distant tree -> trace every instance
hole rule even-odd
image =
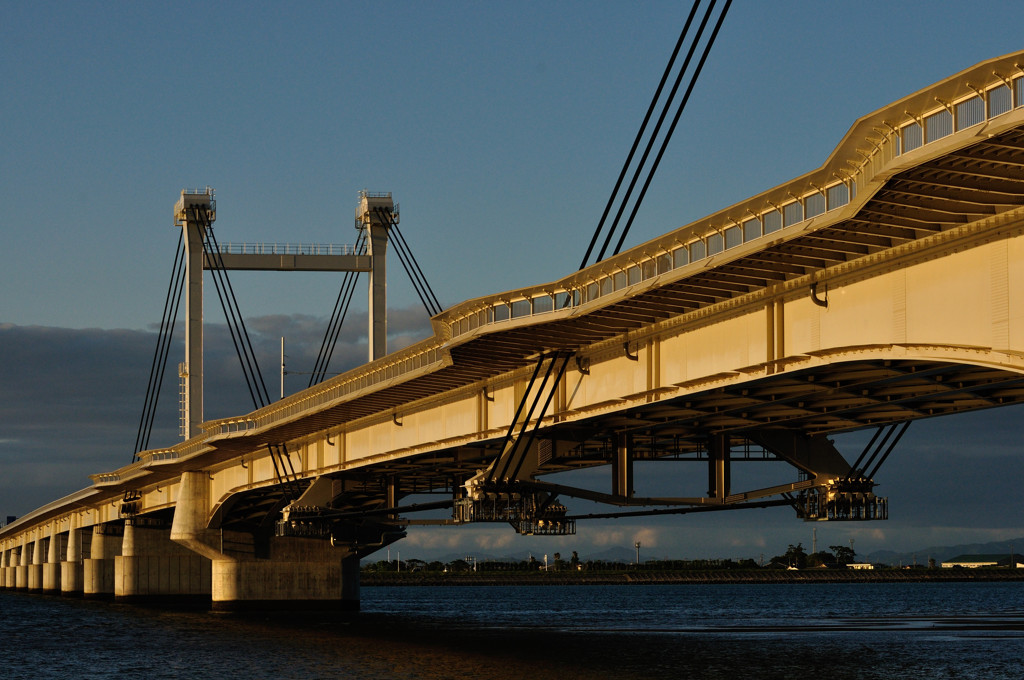
[[[856,554],[852,547],[840,545],[833,545],[828,548],[834,553],[836,563],[844,566],[855,562],[856,558]]]
[[[572,551],[570,562],[571,567],[573,571],[579,570],[580,565],[580,561],[578,555],[576,551]]]
[[[777,566],[786,567],[794,567],[800,569],[807,567],[807,556],[801,542],[796,545],[790,544],[786,552],[782,555],[776,556],[771,559],[771,563]]]

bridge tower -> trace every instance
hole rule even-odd
[[[387,355],[386,292],[386,252],[390,227],[398,222],[398,213],[390,192],[369,192],[364,190],[359,193],[360,201],[356,211],[356,225],[358,229],[365,230],[371,264],[369,275],[369,360],[372,361]]]
[[[175,225],[182,226],[185,249],[186,282],[185,286],[186,318],[185,360],[181,372],[181,377],[184,382],[184,439],[200,434],[200,425],[203,421],[203,297],[204,231],[216,218],[216,205],[213,189],[207,187],[203,190],[182,190],[180,198],[174,208]]]
[[[213,188],[199,190],[184,189],[174,208],[175,225],[183,229],[186,277],[185,292],[186,319],[185,328],[186,342],[185,360],[179,373],[183,382],[183,435],[186,440],[199,434],[204,412],[203,385],[203,271],[215,267],[226,270],[281,271],[369,272],[369,361],[379,359],[387,353],[386,294],[386,254],[390,227],[398,224],[399,213],[390,192],[359,191],[360,202],[356,212],[356,227],[366,232],[366,254],[350,247],[285,245],[280,252],[277,245],[259,245],[250,252],[236,252],[223,248],[212,258],[206,252],[207,232],[216,218],[216,205]]]

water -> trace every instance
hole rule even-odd
[[[6,678],[345,678],[355,680],[378,678],[528,678],[542,680],[580,678],[808,678],[1021,678],[1024,655],[1024,583],[904,583],[896,584],[849,584],[490,587],[364,587],[360,614],[273,613],[234,615],[156,609],[0,591],[0,672]]]

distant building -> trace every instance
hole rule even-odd
[[[1011,567],[1011,556],[1007,554],[1002,554],[972,555],[968,554],[958,556],[942,562],[942,568],[951,568],[956,567],[969,568],[992,567]],[[1024,568],[1024,556],[1017,555],[1013,555],[1013,568]]]
[[[871,570],[876,569],[874,565],[870,563],[848,563],[846,567],[850,569],[861,570]]]

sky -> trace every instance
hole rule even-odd
[[[19,515],[90,484],[87,476],[129,463],[177,239],[171,210],[182,188],[212,186],[219,204],[215,229],[219,243],[354,243],[353,216],[359,190],[391,191],[401,208],[401,229],[442,305],[560,278],[577,268],[690,7],[680,2],[359,2],[247,3],[29,2],[0,2],[0,234],[0,515]],[[635,245],[819,167],[858,117],[984,60],[1024,46],[1006,3],[735,1],[625,245]],[[893,519],[876,524],[818,524],[818,547],[854,541],[858,552],[1024,537],[1020,507],[1017,408],[915,423],[878,477]],[[602,551],[640,541],[649,557],[755,557],[783,553],[789,543],[811,544],[811,528],[783,508],[706,516],[588,522],[572,538],[519,538],[505,525],[413,530],[396,548],[412,556]],[[340,284],[339,274],[235,273],[232,282],[265,371],[276,379],[280,336],[288,339],[286,392],[304,387]],[[251,408],[214,296],[207,298],[207,418],[235,415]],[[389,348],[398,348],[430,334],[427,315],[395,262],[389,283]],[[354,367],[365,358],[365,303],[359,294],[336,352],[333,371]],[[153,445],[173,443],[177,430],[175,364],[170,366]],[[857,457],[866,434],[840,436],[839,447]]]

